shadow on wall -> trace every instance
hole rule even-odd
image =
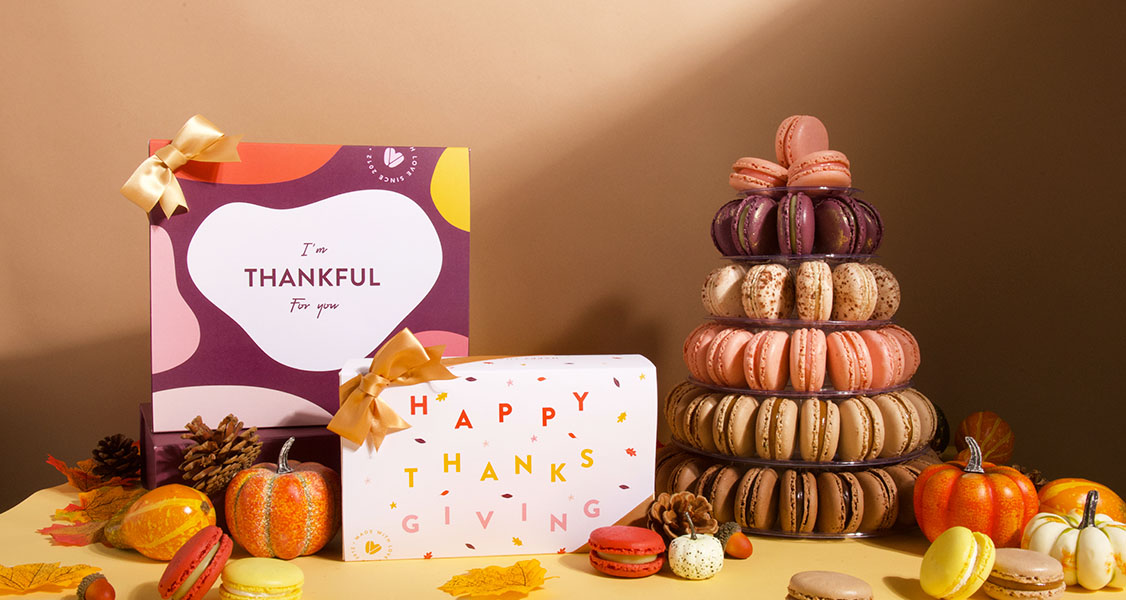
[[[474,256],[474,347],[502,353],[531,346],[553,352],[597,352],[624,324],[590,317],[610,289],[632,323],[653,323],[660,333],[644,340],[660,347],[635,347],[656,362],[662,395],[685,376],[679,341],[704,318],[697,296],[705,273],[721,263],[706,233],[715,209],[733,195],[726,185],[727,166],[739,155],[771,156],[774,127],[790,113],[816,114],[828,124],[833,145],[852,158],[855,183],[883,213],[888,227],[881,261],[899,276],[905,300],[897,319],[918,336],[925,356],[916,384],[948,413],[952,428],[971,411],[992,409],[1010,421],[1017,435],[1016,462],[1042,468],[1050,477],[1083,476],[1126,490],[1126,475],[1112,458],[1124,450],[1117,426],[1107,419],[1088,419],[1083,427],[1056,427],[1048,444],[1047,423],[1065,397],[1072,414],[1106,414],[1117,393],[1113,378],[1104,377],[1126,325],[1120,318],[1099,324],[1076,322],[1067,315],[1114,315],[1121,311],[1105,269],[1122,272],[1126,243],[1112,225],[1126,219],[1126,208],[1099,191],[1100,182],[1081,173],[1117,172],[1122,137],[1104,135],[1108,121],[1121,126],[1122,118],[1109,102],[1124,71],[1122,54],[1111,47],[1113,20],[1096,8],[1051,18],[1035,11],[1014,12],[1002,6],[959,2],[883,10],[871,5],[806,3],[734,46],[612,125],[574,139],[538,171],[506,180],[474,217],[475,237],[508,240]],[[1059,190],[1044,189],[1042,171],[1073,174],[1065,197],[1093,199],[1092,212],[1108,218],[1065,219]],[[1076,261],[1060,240],[1093,240],[1104,261]],[[567,349],[529,340],[565,340]],[[515,274],[524,275],[518,284],[501,286]],[[1014,149],[1036,149],[1046,156],[1025,154]],[[1044,351],[1066,343],[1068,353]],[[1054,284],[1044,288],[1046,271]]]
[[[48,355],[20,358],[0,361],[0,423],[4,424],[5,435],[0,437],[0,482],[0,510],[7,510],[38,489],[65,483],[65,478],[45,462],[49,453],[69,463],[88,458],[101,438],[119,432],[137,440],[139,433],[138,405],[150,399],[148,332],[144,331],[91,344],[55,351]],[[50,524],[46,516],[42,527]]]

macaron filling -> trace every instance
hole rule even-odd
[[[952,595],[966,588],[970,583],[978,569],[977,565],[982,560],[982,552],[981,545],[975,540],[969,560],[966,563],[967,567],[959,580],[953,587],[949,593],[942,595],[945,596]]]
[[[184,581],[180,585],[171,596],[171,600],[181,600],[191,589],[211,564],[219,549],[220,543],[215,543]]]
[[[817,444],[814,453],[817,459],[827,460],[833,458],[824,456],[828,446],[827,436],[828,414],[828,408],[826,402],[818,400],[819,424],[819,434]]]
[[[621,554],[605,552],[596,550],[595,554],[600,558],[614,562],[625,564],[646,564],[657,560],[658,554]]]
[[[995,575],[990,575],[987,579],[987,583],[992,584],[1005,589],[1017,591],[1040,591],[1054,589],[1064,583],[1063,577],[1043,582],[1022,582],[1004,579]]]

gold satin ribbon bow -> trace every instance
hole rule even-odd
[[[444,346],[424,347],[408,329],[403,329],[378,350],[373,359],[368,373],[356,376],[340,386],[340,408],[328,425],[328,429],[357,444],[363,444],[369,433],[377,451],[387,434],[404,430],[410,427],[379,395],[385,387],[412,385],[433,380],[458,378],[440,363]]]
[[[159,203],[166,217],[170,217],[179,206],[187,210],[187,204],[180,186],[172,172],[190,161],[217,162],[241,162],[236,147],[242,135],[227,136],[203,116],[195,115],[177,132],[170,144],[159,149],[136,169],[121,189],[121,193],[148,213]]]

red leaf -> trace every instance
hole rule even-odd
[[[546,378],[541,376],[537,378],[537,381],[545,381]]]
[[[625,484],[620,484],[619,487],[621,489],[629,489],[629,486]]]
[[[636,456],[636,451],[632,448],[628,448],[624,451],[631,457]]]
[[[89,490],[108,485],[128,485],[136,482],[137,478],[124,479],[118,476],[108,480],[93,474],[94,460],[88,459],[79,461],[72,467],[49,454],[46,462],[66,476],[68,483],[84,492]]]
[[[566,548],[564,547],[557,550],[557,554],[562,554],[566,553]]]
[[[423,556],[424,559],[431,559],[433,555],[432,556],[432,552],[426,552]]]
[[[573,439],[577,439],[576,435],[574,433],[570,433],[569,431],[568,435]]]
[[[96,521],[76,524],[55,524],[36,531],[39,533],[52,536],[54,544],[68,546],[82,546],[105,541],[102,534],[106,521]]]
[[[449,491],[450,490],[443,490],[440,495],[443,496],[448,495]]]
[[[475,550],[475,546],[471,545],[473,544],[465,543],[465,545],[467,548]]]
[[[616,387],[621,387],[620,384],[619,380],[615,379],[617,378],[612,378],[614,383]]]

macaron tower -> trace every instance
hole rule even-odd
[[[911,385],[922,358],[915,336],[892,321],[900,305],[900,285],[893,274],[876,257],[885,232],[880,212],[852,184],[851,164],[845,154],[832,148],[826,126],[814,116],[796,115],[785,119],[776,131],[774,161],[746,156],[735,161],[728,179],[738,196],[720,206],[712,222],[711,237],[726,263],[709,272],[700,291],[706,319],[687,335],[682,352],[690,377],[671,390],[662,409],[674,441],[657,456],[656,492],[691,491],[709,498],[715,516],[735,521],[749,533],[818,538],[869,536],[914,524],[912,496],[915,479],[924,466],[939,460],[929,447],[940,425],[940,414],[930,400]]]

